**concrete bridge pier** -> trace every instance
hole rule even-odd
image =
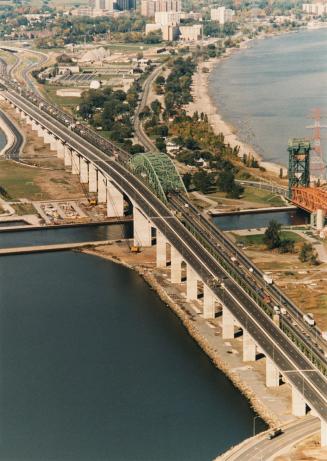
[[[52,137],[50,133],[46,130],[43,131],[43,135],[44,143],[47,144],[51,144],[51,139]]]
[[[134,245],[145,247],[152,245],[152,239],[151,224],[148,220],[136,206],[133,202],[133,218],[134,240]]]
[[[44,130],[42,126],[39,124],[37,127],[37,131],[38,137],[43,138],[44,134]]]
[[[99,171],[98,170],[97,179],[97,185],[98,195],[97,199],[98,203],[106,203],[107,199],[107,182],[103,174]]]
[[[301,393],[297,390],[295,386],[291,385],[292,391],[292,413],[294,416],[301,417],[306,415],[306,404],[304,399]]]
[[[209,287],[205,284],[203,284],[203,317],[206,319],[211,319],[215,318],[215,304],[216,298],[215,296]]]
[[[225,305],[223,305],[222,312],[222,335],[223,339],[233,339],[234,337],[234,318],[230,311],[227,309]]]
[[[88,167],[88,162],[82,157],[80,157],[80,182],[85,184],[88,183],[89,178]]]
[[[64,164],[66,168],[67,168],[71,167],[72,163],[72,152],[70,148],[66,145],[64,145]]]
[[[198,296],[198,278],[197,274],[192,267],[188,264],[187,265],[187,270],[186,291],[186,297],[188,301],[197,300]]]
[[[124,200],[123,193],[119,190],[109,181],[107,183],[107,216],[110,217],[120,217],[124,216]]]
[[[165,268],[167,264],[167,250],[166,245],[167,247],[167,241],[164,235],[157,229],[156,234],[156,266],[159,268]]]
[[[246,329],[243,329],[243,361],[255,361],[256,359],[256,345],[253,339],[250,335]]]
[[[279,386],[280,374],[278,369],[275,365],[273,361],[267,355],[266,357],[266,386],[269,387],[277,387]]]
[[[55,151],[57,151],[57,140],[55,136],[51,134],[49,134],[50,146],[50,150]]]
[[[33,132],[34,131],[38,131],[38,126],[37,122],[33,119],[31,124]]]
[[[56,144],[57,144],[56,149],[57,153],[57,157],[60,159],[64,159],[65,151],[65,146],[63,142],[59,139],[57,139]]]
[[[94,193],[98,192],[97,191],[97,170],[95,166],[91,163],[90,162],[88,172],[89,176],[88,180],[89,186],[89,192]]]
[[[183,260],[181,254],[174,248],[176,247],[171,246],[171,283],[181,283],[182,281],[182,262]]]
[[[71,173],[77,175],[80,173],[80,159],[78,154],[76,151],[72,151],[72,169]]]

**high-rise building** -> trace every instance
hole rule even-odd
[[[160,24],[161,26],[172,25],[176,25],[180,23],[180,19],[181,14],[178,12],[170,11],[168,12],[156,12],[155,15],[155,22],[156,24]]]
[[[116,0],[116,5],[117,9],[122,11],[124,10],[128,10],[135,9],[135,0]]]
[[[101,10],[112,11],[114,10],[114,6],[116,2],[115,0],[95,0],[95,10]]]
[[[235,13],[234,10],[226,8],[227,7],[218,7],[218,8],[210,10],[211,16],[211,20],[219,22],[219,24],[224,24],[228,22],[231,22]]]
[[[153,17],[156,12],[181,12],[182,7],[181,0],[142,0],[141,5],[141,15],[148,17]]]

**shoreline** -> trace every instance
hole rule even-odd
[[[267,432],[273,427],[281,426],[282,422],[279,415],[266,405],[251,387],[251,386],[244,382],[237,372],[233,368],[210,343],[209,338],[206,337],[198,326],[191,320],[187,309],[179,305],[178,301],[175,297],[170,295],[160,281],[155,267],[149,267],[145,264],[139,263],[131,264],[124,260],[124,256],[117,256],[113,251],[110,255],[100,247],[86,248],[75,250],[86,254],[91,255],[116,263],[136,272],[157,294],[164,303],[178,316],[187,332],[197,343],[212,362],[216,368],[220,370],[231,382],[236,389],[238,389],[247,400],[252,408],[268,426]],[[289,421],[295,420],[291,415]]]
[[[274,37],[282,34],[272,34],[258,37],[254,39],[248,39],[240,43],[240,47],[228,48],[222,57],[212,58],[207,61],[198,64],[197,71],[193,74],[192,89],[191,93],[194,100],[186,106],[187,113],[192,116],[194,112],[203,112],[208,115],[208,120],[213,130],[216,135],[223,134],[225,142],[233,148],[239,146],[239,152],[238,156],[242,158],[244,154],[251,156],[259,162],[260,167],[266,168],[265,170],[278,176],[282,167],[284,177],[287,173],[287,166],[265,160],[262,155],[257,152],[253,146],[243,141],[238,137],[237,128],[230,123],[223,119],[222,115],[219,111],[219,105],[214,102],[209,86],[209,81],[213,70],[224,60],[228,59],[236,52],[241,51],[247,48],[249,44],[256,40],[260,40]],[[209,72],[203,72],[202,68],[207,68]],[[290,33],[289,31],[284,33]]]

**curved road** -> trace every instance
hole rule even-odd
[[[304,439],[319,432],[320,424],[319,419],[311,416],[302,419],[283,428],[284,433],[271,440],[267,438],[269,431],[250,439],[217,458],[217,461],[272,461],[282,450],[285,451]]]
[[[143,126],[139,118],[139,115],[147,104],[148,99],[151,86],[162,70],[163,65],[158,66],[149,76],[145,81],[143,87],[143,92],[141,101],[135,113],[134,122],[134,129],[137,136],[139,140],[146,150],[152,152],[159,152],[157,148],[151,139],[147,135],[144,130]]]
[[[0,116],[8,127],[9,129],[12,133],[14,137],[14,141],[12,145],[6,150],[5,154],[5,158],[18,161],[19,159],[20,154],[24,141],[24,139],[21,133],[16,126],[8,117],[4,112],[0,110]]]

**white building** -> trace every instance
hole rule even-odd
[[[187,26],[181,26],[179,27],[180,35],[180,40],[185,41],[197,41],[202,39],[202,32],[203,26],[198,24],[197,25]]]
[[[303,4],[302,7],[303,12],[309,14],[317,16],[321,16],[325,14],[327,14],[327,3],[310,3],[306,4]]]
[[[170,12],[156,12],[155,15],[155,22],[156,24],[160,24],[160,26],[172,25],[176,25],[180,23],[181,16],[181,12],[168,11]]]
[[[233,20],[233,17],[235,13],[234,10],[226,8],[227,7],[218,7],[218,8],[210,10],[211,16],[211,20],[216,21],[223,25],[224,24]]]

